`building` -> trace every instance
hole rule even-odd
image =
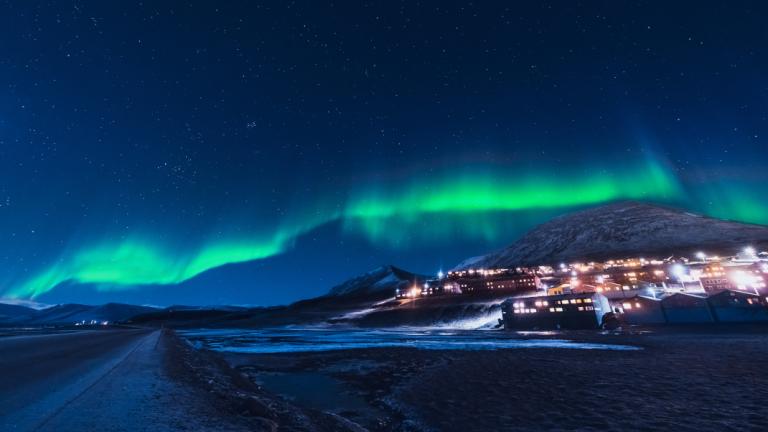
[[[400,299],[417,298],[421,296],[423,289],[421,285],[417,282],[400,281],[395,289],[395,298]]]
[[[547,296],[551,296],[569,294],[573,292],[571,288],[570,284],[565,283],[547,288],[546,292]]]
[[[709,323],[714,322],[714,317],[711,312],[706,297],[684,293],[677,293],[661,299],[661,303],[667,322],[671,324]]]
[[[597,329],[601,327],[605,314],[611,312],[610,305],[606,297],[598,293],[583,293],[579,294],[572,294],[508,299],[501,305],[504,328],[513,330],[526,329]]]
[[[666,316],[660,299],[638,295],[634,297],[625,299],[618,299],[612,302],[613,310],[621,317],[621,321],[630,325],[652,325],[667,324]]]
[[[734,287],[727,275],[723,266],[720,262],[714,262],[704,266],[699,277],[699,279],[705,292],[712,293],[735,288]]]
[[[536,291],[541,284],[537,275],[533,272],[521,269],[517,270],[496,269],[494,270],[482,270],[463,272],[453,274],[449,274],[449,280],[456,282],[461,293],[465,294],[492,291],[500,291],[520,293]]]
[[[716,293],[723,290],[738,290],[758,294],[766,291],[766,275],[768,272],[761,263],[741,263],[737,262],[724,264],[720,263],[713,263],[704,268],[701,274],[700,279],[704,289],[707,293]]]
[[[754,294],[739,291],[729,290],[725,290],[706,298],[716,321],[725,323],[732,322],[764,322],[768,321],[768,304],[765,298]]]

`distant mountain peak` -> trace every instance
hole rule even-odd
[[[398,286],[409,284],[427,279],[426,276],[418,275],[389,264],[380,266],[366,273],[348,280],[330,289],[327,296],[332,297],[379,297],[383,298],[394,295],[394,291]]]
[[[57,304],[44,309],[37,310],[26,308],[29,312],[25,313],[17,311],[14,315],[6,313],[5,319],[0,312],[0,322],[22,323],[32,325],[57,325],[66,324],[70,325],[79,322],[102,321],[114,322],[125,321],[134,316],[158,310],[154,308],[120,303],[107,303],[99,306],[76,304]],[[8,311],[7,307],[3,306],[0,311]]]
[[[664,206],[635,201],[622,201],[575,212],[557,217],[534,228],[510,246],[487,255],[468,259],[458,265],[455,269],[472,268],[512,267],[523,265],[542,265],[575,260],[619,258],[644,254],[651,256],[675,253],[687,253],[696,248],[708,249],[712,252],[734,251],[749,244],[755,245],[768,244],[768,227],[716,219]]]

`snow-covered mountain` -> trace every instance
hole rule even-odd
[[[409,286],[417,282],[427,280],[426,276],[419,275],[403,270],[391,265],[386,265],[377,268],[369,272],[351,279],[330,289],[327,296],[332,297],[365,297],[372,298],[377,297],[382,298],[392,297],[396,288],[401,287]]]
[[[748,245],[757,246],[768,245],[768,226],[747,224],[711,218],[665,207],[637,202],[619,202],[558,217],[535,228],[508,247],[484,256],[470,258],[458,265],[455,269],[506,267],[522,265],[555,264],[566,261],[636,256],[640,255],[655,256],[688,253],[701,249],[710,253],[733,253]]]
[[[89,323],[93,321],[104,322],[102,321],[117,322],[125,321],[137,315],[156,311],[157,309],[150,307],[116,303],[109,303],[97,306],[77,304],[64,304],[52,306],[41,310],[35,310],[24,308],[32,312],[14,316],[4,320],[0,318],[0,322],[29,325],[69,325],[81,322]]]

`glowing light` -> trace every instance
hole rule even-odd
[[[686,274],[686,267],[680,264],[674,264],[671,268],[671,273],[678,279],[679,279],[683,278]]]
[[[26,280],[17,281],[5,296],[34,298],[65,282],[92,284],[102,290],[122,289],[143,284],[173,284],[185,281],[209,270],[223,265],[261,259],[280,254],[291,248],[298,237],[330,222],[341,222],[345,229],[362,234],[373,242],[384,244],[400,244],[404,238],[415,233],[422,237],[445,238],[447,233],[456,233],[466,239],[497,239],[504,224],[514,219],[500,214],[533,209],[553,209],[594,204],[619,199],[671,200],[681,196],[676,179],[657,162],[650,160],[611,174],[610,170],[596,169],[587,175],[561,172],[559,176],[550,178],[535,174],[523,174],[512,176],[507,172],[471,172],[436,175],[391,188],[367,187],[354,192],[342,203],[325,203],[317,208],[307,208],[285,219],[270,232],[209,239],[191,247],[180,247],[167,242],[162,236],[145,235],[84,245],[63,253],[55,262]]]

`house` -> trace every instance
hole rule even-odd
[[[514,330],[525,329],[599,329],[603,323],[603,318],[606,313],[611,312],[610,305],[606,297],[598,293],[581,293],[579,294],[569,294],[520,298],[511,298],[502,303],[502,318],[505,328]]]
[[[661,303],[666,319],[669,324],[708,323],[714,322],[714,317],[711,312],[706,297],[684,293],[677,293],[661,299]]]
[[[655,298],[637,295],[631,298],[622,299],[618,299],[612,302],[613,310],[620,315],[622,321],[627,324],[632,325],[655,325],[668,323],[667,321],[661,300]]]
[[[740,291],[730,290],[725,290],[710,296],[706,299],[717,322],[764,322],[768,321],[768,305],[765,298],[754,294]]]
[[[562,284],[548,288],[547,289],[547,295],[550,296],[561,295],[568,294],[572,292],[570,285],[566,283],[567,284]]]

